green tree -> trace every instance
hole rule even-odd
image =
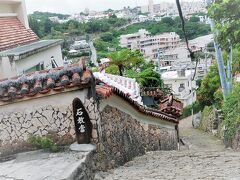
[[[220,81],[217,64],[216,63],[212,66],[211,67],[209,73],[204,77],[198,90],[197,91],[197,97],[199,102],[202,107],[206,106],[210,106],[214,104],[218,106],[220,106],[222,99],[222,95],[218,93],[215,93],[219,90],[220,86]]]
[[[47,34],[51,32],[51,28],[53,27],[53,23],[48,19],[44,22],[44,33]]]
[[[110,32],[105,32],[107,33],[103,33],[101,36],[101,39],[106,42],[111,42],[113,39],[113,34]]]
[[[229,39],[234,47],[235,47],[240,45],[239,43],[240,31],[240,13],[239,8],[240,10],[240,0],[218,0],[209,7],[208,12],[209,16],[213,19],[215,23],[216,29],[218,32],[218,41],[220,42],[221,46],[225,48],[226,50],[229,45]]]
[[[119,75],[122,76],[124,75],[124,70],[126,69],[130,69],[134,67],[135,67],[140,64],[144,61],[143,56],[138,50],[134,51],[132,51],[128,49],[122,49],[122,50],[110,53],[109,56],[112,60],[111,65],[114,65],[118,67]]]
[[[189,23],[190,22],[199,22],[200,20],[201,19],[197,16],[194,16],[190,17]]]

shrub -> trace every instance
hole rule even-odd
[[[52,152],[58,152],[60,150],[56,143],[54,143],[53,139],[47,136],[38,136],[37,135],[29,137],[28,142],[28,143],[37,148],[46,150]]]
[[[203,109],[198,101],[196,102],[195,102],[191,105],[186,106],[183,110],[183,112],[181,118],[182,119],[187,117],[191,115],[192,113],[192,108],[193,110],[193,114],[195,114],[199,112]]]

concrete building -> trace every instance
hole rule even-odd
[[[161,76],[163,80],[165,85],[171,89],[174,96],[183,102],[183,107],[185,107],[191,104],[196,101],[196,82],[195,80],[191,81],[191,79],[193,75],[193,71],[191,70],[181,70],[177,71],[170,71],[162,73]]]
[[[152,59],[156,59],[158,55],[158,51],[159,49],[163,51],[164,50],[176,48],[179,44],[180,42],[180,37],[175,32],[165,33],[153,36],[150,35],[152,34],[144,29],[140,29],[137,33],[124,35],[120,36],[120,46],[124,48],[135,49],[139,49],[145,56],[146,57]]]
[[[154,5],[153,0],[149,0],[149,4],[148,8],[150,15],[153,15],[154,13]]]
[[[2,0],[0,3],[0,78],[7,78],[19,75],[20,74],[30,72],[57,67],[63,65],[61,49],[62,40],[40,40],[37,36],[29,27],[26,9],[24,0]]]
[[[160,62],[162,67],[166,67],[171,66],[171,69],[176,70],[180,68],[187,69],[193,69],[195,68],[195,64],[191,62],[191,60],[189,52],[186,47],[185,43],[181,43],[179,46],[173,49],[168,49],[164,51],[162,51],[161,58]],[[213,37],[211,33],[210,35],[202,36],[189,41],[189,45],[192,51],[196,53],[201,53],[206,55],[206,56],[201,57],[198,63],[197,70],[196,78],[201,80],[208,71],[210,67],[212,62],[212,58],[208,56],[208,52],[206,52],[206,46],[213,41]]]
[[[153,0],[149,0],[149,1],[148,5],[141,6],[141,12],[144,13],[150,13],[151,15],[155,14],[163,16],[178,16],[178,12],[177,8],[176,3],[163,2],[159,4],[155,4],[154,5]],[[204,2],[199,0],[197,1],[192,1],[190,2],[186,1],[182,1],[181,3],[182,11],[184,15],[191,15],[195,13],[202,12],[207,12],[205,7],[206,7]]]

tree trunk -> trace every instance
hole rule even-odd
[[[123,76],[123,66],[122,65],[118,65],[119,71],[120,76]]]

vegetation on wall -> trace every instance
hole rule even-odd
[[[55,143],[54,143],[53,139],[49,136],[38,136],[37,135],[29,137],[28,142],[31,145],[35,147],[35,148],[42,149],[52,152],[58,152],[60,150],[58,145]]]
[[[203,110],[203,108],[198,101],[194,102],[193,104],[186,106],[183,110],[181,118],[182,119],[192,115],[192,111],[193,109],[193,114],[195,114]]]
[[[232,139],[235,135],[237,131],[240,127],[240,84],[236,84],[238,85],[235,85],[232,92],[230,96],[229,95],[223,105],[223,109],[224,117],[223,126],[224,124],[226,129],[225,134],[225,138],[229,139],[228,140]]]

